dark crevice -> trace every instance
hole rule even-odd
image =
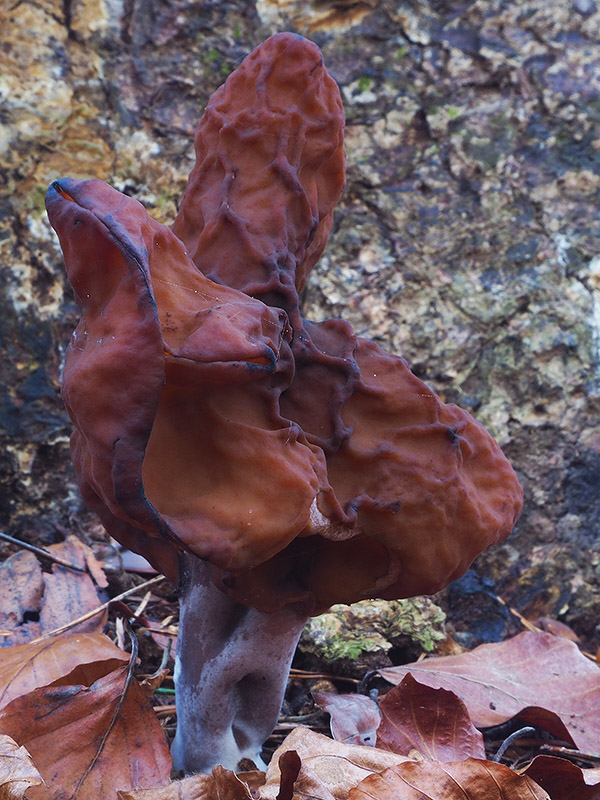
[[[76,39],[74,32],[72,28],[72,20],[73,16],[72,5],[72,0],[63,0],[63,6],[64,24],[67,30],[69,39]]]

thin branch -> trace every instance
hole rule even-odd
[[[151,596],[151,592],[149,589],[146,593],[144,597],[135,610],[134,614],[137,617],[141,616],[144,612],[149,602]]]
[[[86,573],[86,569],[72,564],[54,555],[47,550],[17,539],[3,532],[0,532],[0,540],[13,544],[30,551],[42,558],[77,572]]]
[[[103,612],[109,608],[112,603],[117,602],[129,596],[147,588],[155,585],[166,579],[164,576],[157,576],[124,592],[99,606],[83,615],[31,641],[29,644],[34,644],[63,633]]]
[[[542,744],[540,748],[541,752],[547,753],[568,759],[579,760],[585,761],[596,764],[600,764],[600,754],[587,753],[571,748],[547,744]]]
[[[178,634],[177,630],[174,628],[167,629],[165,628],[155,628],[144,625],[144,632],[154,633],[168,637],[176,638]]]
[[[519,620],[519,621],[527,630],[541,633],[545,633],[546,631],[532,623],[511,606],[499,595],[495,594],[497,600],[508,609],[509,613]],[[588,659],[596,662],[596,656],[579,648],[580,652]]]
[[[522,737],[536,732],[536,728],[529,727],[524,727],[514,732],[508,736],[500,746],[498,750],[491,760],[495,762],[500,762],[500,760],[510,745],[515,741]]]
[[[346,676],[322,672],[315,672],[293,668],[290,671],[290,676],[302,679],[327,679],[333,681],[343,681],[356,684],[360,683],[359,679]]]
[[[172,716],[176,716],[176,705],[165,705],[163,706],[153,706],[153,709],[158,718],[161,719]]]
[[[158,668],[153,675],[150,676],[150,678],[156,677],[166,670],[170,656],[172,643],[169,638],[166,645],[163,649],[162,655],[161,662]]]

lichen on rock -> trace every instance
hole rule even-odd
[[[407,640],[423,652],[430,653],[445,637],[445,612],[429,598],[420,597],[392,601],[376,600],[359,602],[352,605],[335,605],[327,612],[311,619],[304,630],[299,645],[300,652],[313,656],[327,668],[335,666],[359,675],[366,670],[390,665],[389,651],[402,640]]]

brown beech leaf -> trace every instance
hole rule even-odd
[[[575,632],[566,624],[558,620],[548,617],[540,617],[535,621],[535,625],[543,630],[556,636],[563,637],[575,642],[579,642],[579,638]]]
[[[357,785],[368,775],[409,760],[402,756],[372,747],[346,744],[317,733],[307,728],[298,727],[293,730],[275,752],[267,768],[266,781],[259,791],[261,800],[276,800],[280,792],[281,782],[280,759],[287,751],[295,750],[300,759],[302,766],[293,787],[293,800],[306,800],[305,792],[314,800],[347,800],[349,789]]]
[[[538,725],[571,742],[583,751],[595,752],[600,740],[600,669],[580,653],[574,642],[542,632],[524,632],[513,638],[500,643],[482,645],[462,655],[426,659],[421,662],[380,670],[380,674],[391,683],[398,684],[409,672],[422,683],[437,688],[444,688],[455,692],[465,703],[473,723],[479,727],[493,726],[516,716],[534,725]]]
[[[28,551],[21,551],[7,558],[0,566],[0,630],[10,634],[0,637],[0,647],[4,648],[23,643],[38,636],[41,630],[39,622],[27,621],[26,612],[39,613],[44,588],[42,570],[36,556]]]
[[[404,763],[364,779],[360,785],[350,791],[348,800],[415,800],[549,800],[549,795],[531,779],[517,774],[507,766],[498,763],[470,758],[464,761],[442,764],[427,762]]]
[[[159,670],[155,673],[141,680],[140,685],[148,697],[156,692],[161,686],[166,677],[169,675],[169,669],[166,667]]]
[[[584,777],[586,784],[594,786],[600,785],[600,767],[595,767],[593,768],[588,768],[582,769],[582,773]]]
[[[5,648],[26,643],[96,608],[100,603],[94,582],[88,574],[53,564],[50,572],[43,571],[37,558],[33,553],[24,550],[13,555],[0,565],[0,630],[9,633],[0,637],[0,647]],[[98,586],[106,586],[106,579],[91,550],[74,537],[68,537],[65,542],[47,548],[48,552],[66,562],[82,569],[93,567],[93,575]],[[73,632],[100,631],[106,619],[106,613],[100,614],[73,628]]]
[[[214,781],[212,775],[206,774],[199,774],[175,781],[164,787],[159,787],[151,789],[131,790],[118,790],[117,795],[118,800],[209,800],[213,795]]]
[[[85,563],[88,572],[97,586],[101,589],[108,588],[108,580],[104,571],[102,564],[96,556],[91,548],[87,547],[85,549]]]
[[[42,783],[42,778],[32,761],[29,753],[24,747],[20,746],[8,735],[0,734],[0,800],[20,800],[25,797],[25,793],[32,787]]]
[[[165,736],[148,700],[136,681],[131,682],[119,709],[119,705],[125,684],[127,667],[120,667],[89,686],[57,686],[38,689],[14,700],[0,712],[0,729],[28,749],[47,786],[33,787],[28,793],[29,800],[55,800],[59,798],[76,796],[78,800],[95,800],[114,797],[118,789],[148,788],[169,783],[171,760]]]
[[[3,650],[0,662],[0,709],[15,699],[31,691],[48,685],[61,683],[90,685],[95,681],[129,660],[129,654],[116,647],[107,636],[99,633],[88,634],[65,634],[32,644],[27,644]]]
[[[325,692],[312,692],[315,702],[330,715],[330,729],[335,740],[348,743],[374,747],[377,736],[376,732],[381,720],[381,716],[378,705],[370,698],[363,695],[353,694],[337,694]]]
[[[307,798],[322,800],[335,800],[335,796],[330,792],[318,770],[314,773],[309,767],[304,765],[296,751],[290,750],[283,754],[279,760],[279,767],[281,774],[281,783],[277,800],[303,800]]]
[[[411,674],[407,674],[399,685],[395,687],[382,698],[379,706],[382,718],[377,734],[377,747],[407,756],[413,749],[418,751],[424,758],[431,761],[446,762],[463,760],[469,757],[485,759],[485,749],[482,735],[472,723],[464,703],[452,692],[442,689],[434,689],[415,680]]]
[[[117,791],[117,800],[254,800],[252,792],[247,784],[233,772],[218,766],[213,769],[212,774],[203,774],[195,775],[159,788],[133,791]]]
[[[253,769],[236,773],[238,778],[248,785],[249,788],[254,797],[258,797],[260,788],[264,785],[266,778],[266,773],[257,769]]]
[[[217,766],[212,769],[213,787],[212,794],[208,795],[207,800],[239,800],[252,800],[252,795],[249,788],[245,782],[239,779],[235,773],[220,766]]]
[[[541,755],[534,758],[524,773],[545,789],[552,800],[600,800],[600,769],[582,769],[565,759],[547,755]]]
[[[40,612],[41,634],[48,633],[97,608],[101,603],[92,578],[85,572],[78,572],[53,563],[50,573],[44,573],[44,592]],[[66,562],[81,568],[86,568],[89,560],[93,555],[86,546],[74,537],[68,537],[65,542],[47,548],[49,552]],[[105,623],[107,611],[88,619],[71,630],[75,632],[92,632],[101,631]]]

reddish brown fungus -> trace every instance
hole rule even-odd
[[[152,220],[140,204],[97,180],[54,182],[47,195],[48,215],[60,238],[68,273],[83,314],[68,349],[63,386],[65,402],[74,423],[73,458],[84,498],[112,535],[182,585],[182,616],[177,665],[178,731],[174,746],[175,763],[187,772],[223,763],[233,768],[242,755],[255,759],[275,720],[294,646],[306,616],[336,603],[371,597],[394,598],[435,592],[463,573],[479,552],[509,535],[521,509],[522,493],[514,471],[491,436],[464,410],[444,403],[410,371],[404,360],[355,335],[341,319],[312,323],[301,318],[298,294],[326,243],[334,208],[344,183],[343,112],[339,92],[314,44],[294,34],[277,34],[253,51],[211,98],[196,135],[196,163],[172,231]]]

